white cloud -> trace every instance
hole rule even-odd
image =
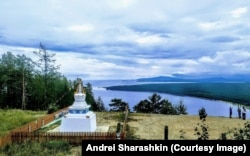
[[[163,42],[164,42],[165,38],[164,40],[163,38],[158,36],[159,35],[148,35],[150,36],[146,36],[138,37],[136,40],[136,42],[142,45],[146,45],[144,46],[151,45],[159,44]]]
[[[232,17],[237,18],[238,18],[247,13],[248,12],[248,8],[246,7],[241,7],[243,8],[239,8],[232,11],[231,12]]]
[[[132,5],[137,1],[135,0],[108,0],[107,3],[109,6],[115,9],[120,9],[127,8]]]
[[[84,24],[80,25],[72,25],[67,28],[71,31],[80,32],[86,32],[94,30],[94,26],[90,24]]]
[[[199,26],[201,29],[206,31],[215,30],[221,27],[220,23],[218,22],[203,22],[205,23],[200,23]]]
[[[214,63],[214,61],[211,57],[207,56],[202,56],[204,57],[201,57],[198,61],[202,63]]]
[[[249,11],[247,6],[250,6],[250,2],[246,1],[224,0],[220,1],[216,0],[203,1],[195,0],[178,0],[174,1],[158,0],[145,0],[141,1],[137,0],[105,0],[101,1],[97,0],[86,1],[78,0],[69,1],[63,0],[45,0],[38,3],[30,0],[21,1],[15,0],[10,1],[3,1],[0,6],[0,54],[8,51],[15,52],[15,54],[23,53],[30,57],[34,57],[32,51],[38,49],[39,43],[42,42],[48,47],[51,52],[55,52],[58,64],[61,64],[61,70],[62,74],[72,74],[85,75],[92,79],[125,78],[131,78],[164,75],[170,75],[174,73],[193,73],[214,72],[218,74],[222,72],[243,72],[250,73],[248,60],[250,59],[249,54],[250,49],[248,36],[250,16],[247,16]]]
[[[240,50],[236,50],[238,51],[219,51],[213,56],[204,56],[199,59],[198,59],[197,63],[199,63],[199,66],[205,70],[211,72],[224,74],[227,73],[243,73],[247,71],[250,71],[250,64],[248,60],[250,60],[250,51]]]

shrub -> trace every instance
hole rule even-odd
[[[203,106],[200,110],[199,108],[199,114],[200,120],[204,120],[202,119],[206,120],[207,115],[206,111],[204,107]]]
[[[70,146],[68,142],[64,141],[48,141],[50,142],[46,142],[42,143],[42,147],[46,149],[47,148],[48,150],[63,151],[68,151],[70,150]]]
[[[182,130],[179,131],[180,135],[180,139],[185,140],[185,132]]]
[[[248,122],[244,123],[244,127],[242,128],[234,128],[234,129],[222,134],[223,135],[225,135],[225,139],[227,139],[229,137],[230,139],[237,140],[250,140],[250,121],[246,121]]]
[[[200,121],[202,122],[197,124],[198,127],[195,127],[195,133],[194,136],[195,134],[198,138],[198,140],[208,140],[209,139],[208,128],[208,127],[205,123],[205,118],[204,118]]]
[[[126,134],[124,139],[129,140],[138,140],[138,138],[134,135],[134,131],[127,123],[126,126]]]

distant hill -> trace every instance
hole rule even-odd
[[[167,76],[160,76],[147,78],[143,78],[135,79],[139,82],[250,82],[250,75],[243,74],[231,75],[212,76],[206,76],[208,77],[196,75],[185,75],[177,74],[179,75]]]
[[[191,80],[184,78],[185,79],[181,78],[174,77],[162,76],[157,76],[159,77],[144,78],[140,78],[136,80],[139,82],[184,82],[188,81],[189,82],[194,80]]]

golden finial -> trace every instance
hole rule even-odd
[[[77,81],[78,84],[76,90],[75,94],[76,93],[83,93],[84,95],[85,91],[83,85],[83,83],[81,79],[79,78],[77,79],[78,83]]]

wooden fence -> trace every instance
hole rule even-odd
[[[35,140],[40,142],[44,141],[57,140],[65,140],[69,142],[69,143],[76,144],[81,143],[81,140],[112,140],[117,139],[117,137],[116,132],[63,132],[34,132],[37,130],[56,119],[57,118],[59,114],[68,110],[68,106],[51,114],[49,114],[43,117],[15,129],[6,135],[2,137],[0,137],[0,147],[3,147],[7,145],[15,142],[19,143],[28,141],[29,140]],[[120,140],[121,140],[125,139],[126,135],[126,129],[128,112],[126,109],[125,113],[125,117],[123,129],[120,135]]]
[[[49,123],[53,121],[58,114],[67,110],[68,110],[68,107],[63,108],[51,114],[49,114],[36,120],[26,124],[20,127],[14,129],[4,136],[2,137],[0,137],[0,147],[2,147],[12,143],[12,139],[11,137],[12,133],[17,132],[33,132],[39,129]]]
[[[40,133],[32,132],[13,132],[11,136],[11,138],[12,142],[19,143],[24,143],[28,141],[46,142],[49,141],[66,141],[70,144],[80,145],[82,142],[82,140],[116,140],[116,133],[114,132],[38,132]]]

